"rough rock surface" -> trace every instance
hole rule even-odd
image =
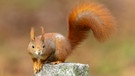
[[[87,64],[73,63],[62,63],[54,65],[48,64],[44,64],[43,67],[40,72],[35,75],[36,76],[89,76],[89,65]]]

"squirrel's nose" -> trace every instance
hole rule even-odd
[[[40,53],[37,51],[35,51],[35,54],[38,55]]]
[[[37,50],[36,52],[35,50],[35,53],[36,55],[40,55],[41,53],[41,52]]]

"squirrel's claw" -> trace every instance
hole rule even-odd
[[[37,74],[38,71],[37,68],[34,68],[34,74]]]
[[[39,68],[34,68],[34,74],[36,74],[41,70]]]

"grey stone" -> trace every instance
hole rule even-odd
[[[59,64],[54,65],[48,64],[44,64],[41,70],[41,71],[34,75],[37,76],[89,76],[89,65],[87,64],[73,63],[61,63]]]

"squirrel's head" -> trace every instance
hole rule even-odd
[[[32,56],[37,57],[42,56],[44,53],[46,49],[45,40],[44,35],[44,31],[43,27],[41,27],[42,30],[42,34],[40,36],[36,37],[35,36],[34,32],[34,28],[31,28],[30,37],[31,35],[31,40],[28,47],[29,52]]]

